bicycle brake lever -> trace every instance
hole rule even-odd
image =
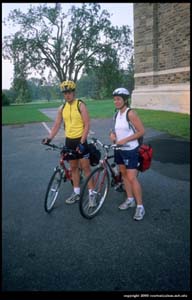
[[[113,144],[109,146],[112,148],[113,149],[117,147],[117,144]]]

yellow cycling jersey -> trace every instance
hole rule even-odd
[[[72,139],[81,137],[83,133],[84,127],[83,119],[82,118],[80,111],[79,113],[78,104],[79,100],[75,99],[72,103],[69,104],[67,101],[65,104],[62,113],[63,121],[64,119],[65,133],[66,137]]]

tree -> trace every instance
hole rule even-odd
[[[41,79],[33,77],[28,80],[28,88],[29,88],[32,100],[33,102],[33,100],[37,100],[41,99],[41,81],[42,83]]]
[[[132,92],[134,89],[135,82],[134,77],[134,58],[132,55],[130,62],[128,66],[128,88],[130,92],[131,95],[132,93]]]
[[[13,89],[15,93],[15,102],[17,103],[21,103],[30,102],[31,98],[30,93],[28,88],[27,79],[28,72],[27,71],[27,64],[26,53],[20,51],[22,47],[21,46],[19,42],[18,44],[18,38],[17,33],[14,37],[11,47],[12,53],[13,53],[14,71]]]
[[[119,86],[121,86],[123,81],[124,75],[121,70],[120,67],[120,59],[118,56],[117,50],[112,48],[109,45],[107,50],[106,55],[103,59],[103,60],[98,63],[96,60],[92,60],[92,62],[91,66],[90,66],[85,69],[85,73],[86,73],[88,77],[92,77],[94,73],[94,79],[97,84],[96,88],[97,92],[97,98],[100,99],[107,98],[111,97],[112,93],[113,90]],[[79,81],[78,84],[79,86]]]
[[[96,69],[96,74],[99,82],[100,98],[106,98],[111,97],[112,93],[113,90],[118,86],[121,81],[121,75],[119,69],[119,61],[116,50],[112,49],[110,49],[106,58]]]
[[[13,10],[7,19],[14,24],[20,24],[20,29],[17,33],[17,44],[19,51],[25,54],[26,63],[29,69],[34,69],[42,75],[47,67],[55,72],[60,82],[67,79],[77,80],[84,68],[90,65],[94,59],[99,64],[107,55],[109,49],[116,49],[121,61],[126,61],[132,48],[132,43],[130,39],[130,30],[128,26],[123,26],[119,28],[111,25],[109,13],[105,10],[101,11],[100,3],[83,3],[80,8],[72,6],[68,13],[64,15],[60,4],[56,3],[55,7],[49,7],[46,3],[35,8],[30,7],[29,11],[25,14],[18,10]],[[3,47],[3,54],[4,58],[11,59],[13,55],[12,46],[15,35],[5,37]]]
[[[37,100],[44,100],[46,99],[47,101],[54,100],[62,99],[62,94],[59,89],[59,85],[58,80],[57,80],[54,78],[53,77],[51,81],[44,80],[43,82],[41,79],[33,77],[31,77],[28,81],[27,79],[28,88],[30,92],[32,100],[36,101]]]
[[[14,79],[13,83],[14,91],[16,92],[16,96],[15,101],[17,103],[23,103],[30,102],[31,100],[31,98],[27,83],[27,80],[23,79],[20,79],[16,78],[18,79]]]
[[[122,82],[123,86],[127,88],[129,90],[130,94],[131,97],[132,92],[134,89],[134,83],[135,85],[134,76],[134,57],[132,56],[129,63],[128,68],[127,70],[123,70],[122,68],[121,72]]]
[[[4,89],[3,92],[8,98],[9,100],[9,104],[14,103],[16,98],[16,94],[12,87],[9,89]]]
[[[10,100],[8,96],[3,92],[2,93],[2,106],[9,106],[10,104]]]
[[[92,70],[90,70],[88,74],[83,74],[78,82],[77,89],[77,93],[78,97],[86,97],[94,99],[96,99],[100,98],[99,91],[99,81],[94,71]]]

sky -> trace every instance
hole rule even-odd
[[[132,31],[133,33],[133,3],[100,3],[102,11],[104,9],[108,11],[111,15],[110,19],[113,25],[117,26],[128,25]],[[13,66],[11,62],[2,58],[2,89],[8,89],[11,87],[11,83],[13,78]],[[26,13],[30,5],[35,6],[42,4],[43,3],[21,3],[17,2],[19,3],[2,3],[2,20],[3,20],[8,17],[9,12],[14,9],[19,9],[25,13]],[[13,33],[16,32],[16,28],[6,26],[6,28],[2,23],[2,37],[9,34],[9,33]],[[81,3],[63,3],[64,7],[68,10],[72,5],[79,6],[81,6]],[[133,35],[132,38],[133,40]]]

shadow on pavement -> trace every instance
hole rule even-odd
[[[187,140],[176,139],[172,137],[167,136],[166,138],[157,138],[149,141],[153,148],[153,156],[152,169],[166,176],[185,181],[189,181],[190,177],[190,144]]]
[[[154,159],[159,161],[163,163],[185,164],[188,164],[190,160],[190,151],[189,142],[185,141],[174,140],[168,139],[157,139],[159,140],[154,140],[150,143],[153,147],[154,153]]]

